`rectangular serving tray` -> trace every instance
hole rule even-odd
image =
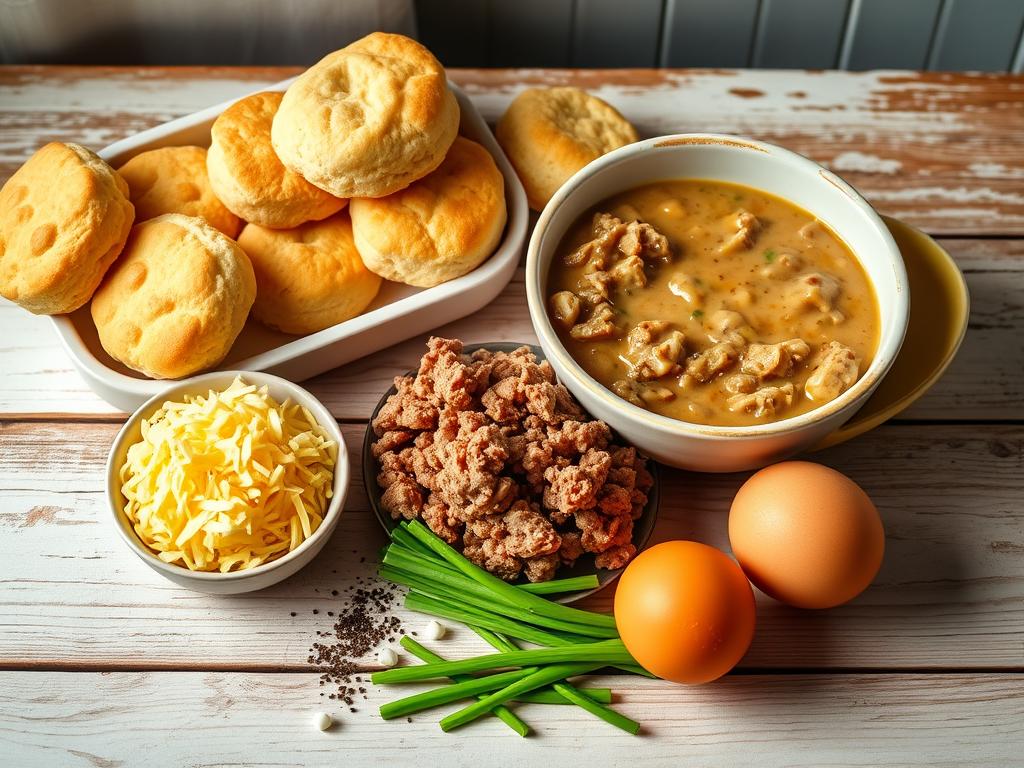
[[[385,281],[376,299],[363,314],[318,332],[300,337],[273,331],[250,318],[224,361],[215,370],[265,371],[295,381],[301,381],[473,313],[490,303],[509,282],[520,260],[527,230],[528,210],[524,189],[479,111],[459,88],[451,86],[461,108],[460,133],[486,147],[504,176],[508,219],[505,232],[494,254],[469,274],[431,288],[421,289]],[[77,369],[93,391],[118,408],[130,412],[169,385],[166,381],[149,379],[114,360],[102,348],[87,305],[73,313],[51,317],[62,344]],[[210,146],[210,127],[218,115],[236,100],[231,100],[142,132],[106,147],[98,154],[116,168],[141,152],[165,146],[195,145]],[[259,90],[285,91],[292,79]]]

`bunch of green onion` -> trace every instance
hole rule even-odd
[[[607,667],[649,676],[632,658],[619,638],[613,616],[573,608],[546,599],[543,595],[578,591],[599,586],[595,575],[512,586],[475,565],[417,521],[400,523],[393,531],[379,571],[381,578],[409,588],[404,605],[411,610],[463,623],[496,649],[497,653],[456,661],[446,661],[405,635],[400,644],[425,664],[375,672],[370,679],[377,685],[449,679],[443,686],[387,703],[380,708],[382,718],[391,719],[463,699],[476,700],[441,720],[441,729],[448,731],[493,713],[521,736],[526,736],[530,727],[504,705],[512,701],[553,704],[573,704],[634,735],[639,731],[639,724],[607,706],[611,696],[607,688],[578,688],[565,680]],[[522,649],[516,641],[530,643],[534,648]]]

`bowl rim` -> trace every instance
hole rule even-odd
[[[367,421],[361,446],[362,454],[361,472],[370,509],[388,536],[398,522],[389,518],[380,506],[381,491],[376,481],[379,463],[372,453],[372,445],[377,436],[373,428],[373,421],[390,396],[398,392],[393,383],[381,396]],[[644,455],[648,463],[647,468],[653,480],[641,517],[634,521],[634,537],[631,542],[637,547],[634,558],[648,546],[656,530],[661,504],[661,469],[658,461],[637,448],[638,452]],[[594,573],[599,581],[598,586],[590,589],[558,594],[549,597],[555,602],[569,604],[598,592],[615,583],[628,564],[618,569],[594,568]],[[480,349],[509,352],[522,347],[528,347],[541,360],[546,360],[546,354],[540,346],[531,342],[494,341],[490,342],[470,342],[464,344],[463,354],[469,354]],[[645,521],[638,536],[636,522]],[[405,375],[415,376],[418,369],[410,369]],[[595,553],[584,553],[592,560]],[[628,441],[622,440],[627,445],[634,445]],[[588,417],[595,418],[587,412]]]
[[[618,410],[624,417],[664,433],[717,441],[771,437],[801,431],[845,411],[848,416],[864,403],[894,363],[905,338],[909,317],[909,285],[905,266],[898,246],[881,217],[853,187],[838,176],[803,155],[770,143],[728,134],[702,133],[683,133],[653,137],[623,146],[594,160],[578,171],[556,191],[539,216],[528,245],[525,279],[529,310],[535,331],[549,357],[554,357],[571,378],[607,407]],[[850,205],[854,206],[885,246],[896,287],[896,300],[892,307],[896,333],[886,340],[882,327],[879,346],[870,366],[852,387],[833,400],[804,413],[762,425],[725,426],[700,424],[667,417],[639,407],[618,396],[594,378],[569,354],[556,333],[546,310],[546,302],[541,294],[540,248],[555,212],[594,174],[612,166],[627,164],[644,153],[681,147],[691,148],[700,146],[752,152],[756,155],[774,155],[795,166],[794,172],[820,177],[841,191]],[[874,280],[868,274],[868,279],[878,295]]]
[[[310,549],[332,534],[343,509],[351,482],[351,472],[348,450],[338,423],[324,405],[304,388],[284,378],[268,373],[238,370],[234,371],[215,371],[176,381],[138,407],[123,424],[111,445],[105,466],[105,493],[107,506],[118,534],[145,563],[172,580],[184,578],[204,582],[234,582],[259,577],[303,558]],[[120,505],[119,466],[114,467],[116,457],[121,453],[130,431],[166,401],[183,392],[210,387],[205,382],[228,379],[233,381],[236,376],[246,379],[246,383],[255,385],[274,384],[289,391],[289,397],[310,410],[319,425],[338,445],[331,500],[318,529],[295,549],[276,559],[248,569],[223,573],[216,571],[194,571],[182,566],[162,561],[136,536]]]

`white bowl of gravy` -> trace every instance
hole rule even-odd
[[[531,318],[543,350],[561,380],[589,411],[657,461],[692,470],[720,472],[747,470],[775,462],[815,445],[857,412],[892,366],[903,341],[909,319],[909,291],[905,267],[898,247],[880,217],[856,191],[836,175],[800,155],[766,143],[726,135],[686,134],[649,139],[619,149],[588,164],[561,187],[541,213],[529,245],[525,279]]]

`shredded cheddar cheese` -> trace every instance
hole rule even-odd
[[[238,377],[224,392],[210,391],[207,396],[186,397],[184,402],[167,402],[141,425],[142,439],[130,447],[120,472],[121,490],[126,501],[124,511],[139,538],[165,562],[180,564],[192,570],[227,572],[252,568],[294,550],[321,525],[331,495],[338,445],[327,436],[307,409],[288,400],[279,405],[265,388],[246,384]]]

